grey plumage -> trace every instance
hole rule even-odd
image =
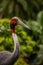
[[[20,53],[19,44],[18,40],[17,35],[13,33],[12,36],[13,34],[14,45],[14,49],[13,53],[6,51],[1,51],[0,54],[0,65],[12,65],[16,62],[19,57]]]
[[[11,55],[11,53],[7,51],[1,51],[0,54],[0,65],[3,65],[3,61],[4,63]]]
[[[17,35],[16,36],[14,29],[16,27],[14,26],[18,24],[26,28],[31,29],[26,25],[17,17],[14,17],[11,19],[10,26],[13,37],[14,43],[14,49],[13,53],[7,52],[9,51],[1,51],[0,54],[0,65],[12,65],[16,62],[19,57],[20,53],[19,44],[18,40]]]
[[[7,51],[1,51],[0,54],[0,65],[13,65],[17,60],[19,56],[19,52],[20,54],[19,49],[18,45],[17,44],[15,52],[11,53]]]

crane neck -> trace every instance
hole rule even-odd
[[[19,44],[18,39],[16,33],[13,32],[12,34],[14,42],[14,50],[10,57],[11,58],[8,58],[4,65],[10,65],[11,64],[12,65],[16,62],[19,57],[20,53]]]
[[[19,43],[16,33],[14,33],[16,32],[12,33],[14,44],[14,52],[15,52],[17,48],[16,49],[17,45],[19,48]]]
[[[20,55],[20,51],[19,44],[17,36],[15,32],[12,33],[14,44],[14,50],[8,62],[12,64],[16,62]]]

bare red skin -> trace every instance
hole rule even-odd
[[[16,19],[11,19],[11,20],[10,24],[14,25],[13,24],[15,25],[16,24],[18,20]]]
[[[10,24],[15,25],[16,25],[18,20],[16,19],[11,19]],[[16,33],[14,29],[11,29],[11,33],[17,34]]]
[[[11,29],[11,33],[12,33],[16,34],[15,30]]]

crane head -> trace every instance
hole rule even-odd
[[[30,27],[29,27],[25,24],[17,17],[13,17],[11,20],[10,24],[11,26],[10,25],[11,29],[15,29],[13,28],[17,25],[20,25],[25,28],[30,29]]]

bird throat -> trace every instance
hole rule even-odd
[[[19,42],[16,34],[12,33],[14,44],[14,53],[16,51],[19,45]]]
[[[11,33],[17,34],[16,33],[14,29],[11,29]]]

